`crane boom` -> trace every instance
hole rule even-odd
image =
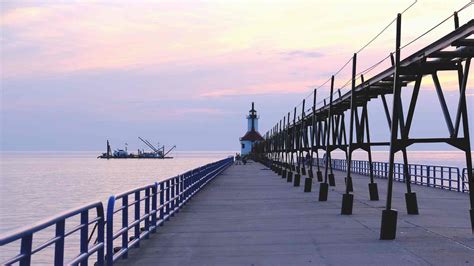
[[[158,152],[156,148],[147,141],[141,138],[141,137],[137,137],[150,148],[155,152]]]
[[[163,156],[163,158],[168,154],[174,149],[176,148],[176,145],[173,146],[173,147],[166,152]],[[164,145],[163,148],[164,150]]]
[[[158,152],[159,149],[158,149],[147,140],[145,139],[146,142],[152,147],[153,147],[154,151],[157,152]]]

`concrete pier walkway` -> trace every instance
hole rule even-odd
[[[368,176],[354,175],[354,214],[349,216],[339,215],[344,187],[344,173],[335,171],[336,187],[330,187],[328,202],[318,202],[319,183],[314,179],[312,193],[303,193],[303,187],[295,187],[259,163],[252,163],[247,165],[234,165],[215,179],[199,193],[174,217],[147,240],[143,241],[140,248],[132,250],[128,259],[122,260],[117,264],[144,265],[405,265],[409,264],[426,265],[474,265],[474,237],[470,229],[468,195],[460,193],[413,185],[413,190],[417,193],[420,215],[408,215],[405,208],[403,183],[394,183],[393,207],[399,210],[397,240],[379,240],[381,213],[385,203],[386,180],[376,179],[379,187],[380,201],[368,201]]]

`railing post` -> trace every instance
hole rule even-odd
[[[113,254],[114,256],[113,247],[113,218],[114,212],[115,198],[114,196],[110,196],[108,200],[107,208],[107,212],[106,223],[107,223],[106,230],[106,263],[108,266],[112,266],[113,264]]]
[[[460,174],[459,169],[460,168],[456,168],[457,173],[456,177],[457,175],[457,191],[461,191],[461,186],[464,187],[462,183],[461,185],[460,178],[459,172]],[[462,191],[463,192],[464,192],[463,188]]]
[[[160,202],[159,207],[160,211],[159,212],[159,218],[162,223],[164,218],[165,213],[164,198],[165,189],[165,185],[164,181],[161,181],[159,184],[159,198]]]
[[[64,244],[65,224],[65,220],[63,220],[56,223],[56,229],[55,236],[60,238],[56,241],[55,246],[54,265],[55,265],[59,266],[64,264]]]
[[[170,180],[171,184],[171,216],[174,216],[175,206],[175,195],[176,181],[176,177],[174,177]]]
[[[21,254],[25,255],[24,256],[20,261],[20,266],[29,266],[31,263],[31,259],[32,243],[33,235],[31,234],[28,235],[22,238],[21,243]]]
[[[152,188],[152,200],[151,204],[152,212],[153,213],[151,217],[151,224],[153,228],[152,232],[154,233],[156,232],[157,218],[157,199],[158,187],[158,183],[155,182]]]
[[[185,198],[185,193],[184,195],[185,189],[185,182],[186,174],[183,174],[181,177],[180,194],[180,204],[184,204]]]
[[[190,171],[189,171],[185,173],[183,177],[183,204],[187,204],[186,203],[188,192],[188,186]]]
[[[176,177],[176,187],[175,191],[176,199],[176,212],[179,212],[180,202],[181,193],[180,195],[181,179],[181,174]]]
[[[150,227],[150,199],[151,195],[150,193],[152,188],[153,187],[149,186],[145,189],[145,204],[144,208],[145,214],[144,214],[146,218],[145,217],[144,224],[145,230],[147,233],[145,238],[148,239],[149,239],[149,232],[148,234]]]
[[[124,195],[126,196],[122,197],[122,208],[123,206],[122,213],[122,228],[127,228],[128,226],[128,195]],[[122,249],[126,250],[123,255],[122,258],[124,259],[128,258],[128,230],[125,230],[122,235]]]
[[[140,218],[140,191],[137,191],[133,194],[135,194],[134,214],[134,221],[138,221]],[[139,242],[140,234],[140,223],[137,223],[134,227],[134,239],[138,239],[137,240],[136,248],[140,246],[140,240]]]
[[[427,166],[426,170],[427,168],[427,173],[426,177],[427,181],[427,187],[431,186],[430,185],[430,166],[427,165]]]
[[[83,226],[80,230],[80,253],[81,255],[88,252],[88,210],[84,210],[86,211],[81,212],[80,219],[82,227]],[[86,266],[89,264],[88,263],[87,259],[80,263],[81,266]]]
[[[98,250],[97,253],[97,266],[102,266],[104,265],[105,253],[106,244],[104,240],[105,233],[104,230],[105,229],[104,210],[102,204],[97,208],[97,216],[101,218],[97,221],[97,242],[103,244],[103,247]]]
[[[166,180],[166,211],[165,213],[167,217],[166,220],[169,220],[170,208],[171,208],[170,197],[170,179]]]

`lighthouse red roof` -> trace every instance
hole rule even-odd
[[[253,130],[252,131],[248,131],[240,140],[245,141],[261,141],[265,140],[263,138],[257,131]]]

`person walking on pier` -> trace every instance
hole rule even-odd
[[[235,160],[235,165],[241,165],[241,157],[239,153],[236,153]]]

